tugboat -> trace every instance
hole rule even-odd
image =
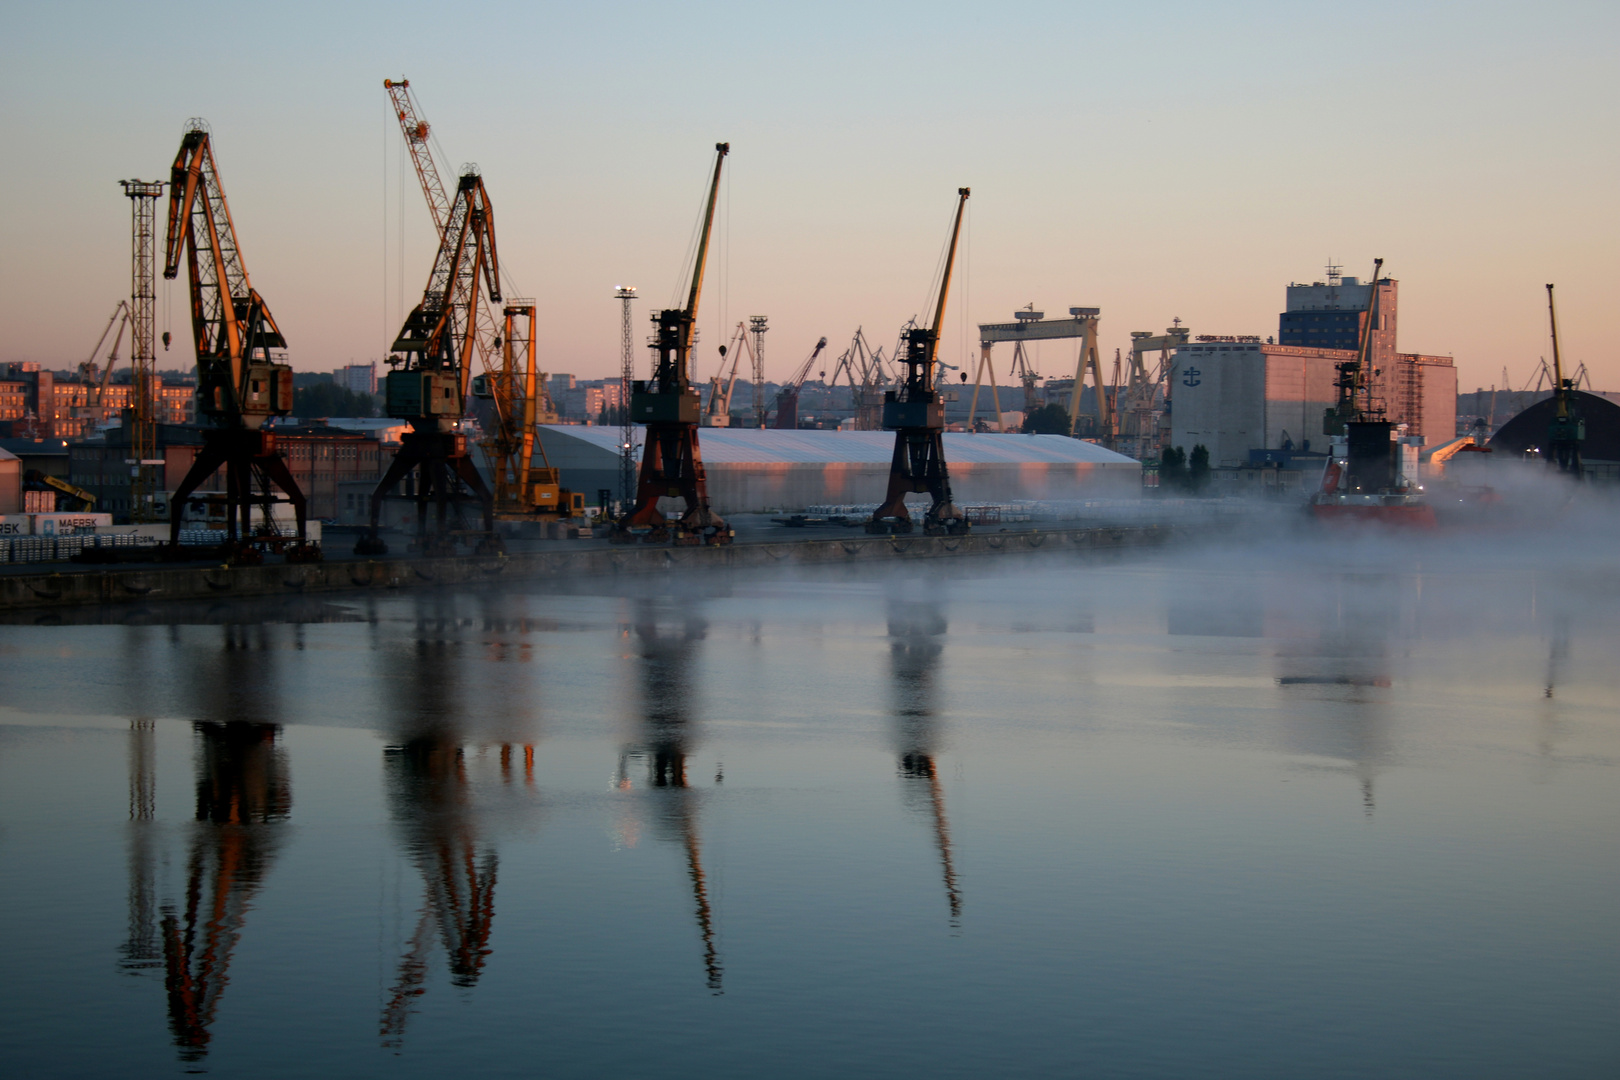
[[[1373,330],[1379,319],[1379,289],[1383,259],[1376,259],[1372,280],[1375,285],[1362,331],[1358,359],[1338,364],[1336,384],[1340,396],[1337,404],[1326,412],[1324,430],[1331,438],[1331,449],[1318,490],[1312,494],[1308,509],[1315,519],[1336,524],[1363,523],[1432,529],[1436,524],[1435,512],[1417,478],[1417,441],[1402,438],[1372,396]]]

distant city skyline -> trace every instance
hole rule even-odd
[[[1360,278],[1378,255],[1401,285],[1401,349],[1455,356],[1461,389],[1526,382],[1549,351],[1544,282],[1557,282],[1562,352],[1603,390],[1620,386],[1604,317],[1620,283],[1620,214],[1612,197],[1620,96],[1613,51],[1620,11],[1594,2],[1518,5],[1024,5],[1014,17],[977,5],[470,5],[447,23],[442,8],[407,3],[226,9],[182,2],[158,7],[91,3],[11,9],[1,48],[7,200],[0,221],[0,358],[68,368],[84,359],[128,282],[129,208],[116,179],[165,179],[187,117],[208,118],[248,269],[287,337],[293,367],[311,372],[382,359],[404,312],[418,300],[434,249],[433,231],[381,82],[409,77],[451,170],[476,160],[489,187],[509,286],[538,302],[543,369],[597,379],[618,371],[618,283],[638,285],[637,319],[674,299],[714,142],[731,141],[715,253],[705,285],[695,377],[712,375],[730,326],[757,313],[771,317],[766,376],[782,380],[825,334],[828,368],[859,325],[888,351],[902,322],[922,312],[958,186],[973,187],[961,267],[944,328],[944,358],[959,365],[976,353],[973,324],[1006,320],[1027,302],[1056,315],[1073,305],[1100,306],[1104,356],[1179,316],[1194,333],[1275,335],[1288,282],[1322,280],[1329,257]],[[184,280],[158,287],[158,320],[175,338],[159,367],[190,363]],[[1073,348],[1049,347],[1036,358],[1044,376],[1073,375]]]

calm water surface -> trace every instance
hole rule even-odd
[[[890,577],[752,575],[545,586],[51,616],[78,624],[0,626],[0,1070],[9,1076],[691,1076],[1596,1077],[1620,1074],[1620,617],[1620,571],[1607,555],[1434,546],[1185,549],[1113,560],[936,563]]]

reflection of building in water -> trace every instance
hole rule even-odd
[[[1296,615],[1307,610],[1315,615],[1317,634],[1292,640],[1278,652],[1279,685],[1288,688],[1297,705],[1287,717],[1280,742],[1289,752],[1346,762],[1360,785],[1364,812],[1370,819],[1375,809],[1374,781],[1379,772],[1396,762],[1388,691],[1391,686],[1391,643],[1402,634],[1404,576],[1395,574],[1343,574],[1333,579],[1313,610],[1301,603],[1296,593],[1289,598]]]
[[[633,630],[638,645],[642,688],[638,741],[626,749],[620,760],[619,788],[630,788],[629,761],[644,758],[648,767],[648,782],[658,806],[658,833],[683,847],[704,957],[708,988],[716,994],[723,993],[723,967],[716,942],[715,921],[703,859],[699,826],[700,795],[688,785],[688,759],[695,734],[691,715],[696,703],[696,690],[691,677],[699,646],[706,634],[706,623],[687,611],[678,630],[660,630],[657,607],[650,601],[637,601]]]
[[[475,986],[489,958],[499,854],[482,827],[477,784],[468,767],[479,760],[480,741],[470,736],[470,723],[462,707],[462,665],[470,660],[529,660],[526,649],[466,649],[459,635],[468,622],[428,607],[443,600],[427,599],[419,613],[415,636],[408,646],[383,650],[395,718],[401,727],[402,741],[384,752],[389,809],[407,855],[421,876],[424,892],[415,927],[400,958],[397,978],[384,1002],[379,1028],[385,1045],[399,1046],[414,1002],[425,992],[434,938],[443,946],[451,984],[461,987]],[[514,713],[517,697],[503,668],[502,675],[480,670],[481,699],[496,713],[495,724],[505,731],[529,726]],[[534,743],[499,742],[499,787],[516,785],[517,755],[521,751],[522,791],[532,792],[534,781]],[[485,618],[481,636],[505,637],[506,631]]]
[[[187,887],[183,906],[166,902],[162,914],[162,938],[171,1030],[184,1060],[199,1061],[206,1053],[217,1005],[228,981],[229,964],[254,896],[263,884],[281,839],[277,823],[287,819],[292,805],[285,755],[277,744],[278,727],[268,724],[228,720],[197,722],[198,751],[196,813],[186,871]]]
[[[953,924],[960,916],[962,900],[954,863],[943,789],[938,776],[935,759],[938,740],[934,681],[943,650],[943,639],[949,627],[937,604],[890,601],[888,619],[897,739],[899,744],[899,772],[904,780],[907,802],[913,809],[925,811],[931,817],[941,861],[944,888]]]
[[[196,723],[196,806],[186,865],[186,889],[183,905],[170,901],[162,905],[161,934],[170,1027],[183,1060],[196,1062],[205,1056],[220,997],[227,985],[230,961],[255,895],[261,888],[280,843],[281,825],[291,813],[291,788],[285,754],[278,744],[279,726],[266,720],[275,715],[273,649],[269,627],[225,626],[223,647],[206,662],[194,666],[189,688],[200,714],[209,718]]]

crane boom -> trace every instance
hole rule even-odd
[[[384,83],[400,125],[434,223],[436,232],[442,236],[451,215],[451,203],[428,144],[430,125],[420,117],[420,110],[406,78],[396,81],[385,79]]]

